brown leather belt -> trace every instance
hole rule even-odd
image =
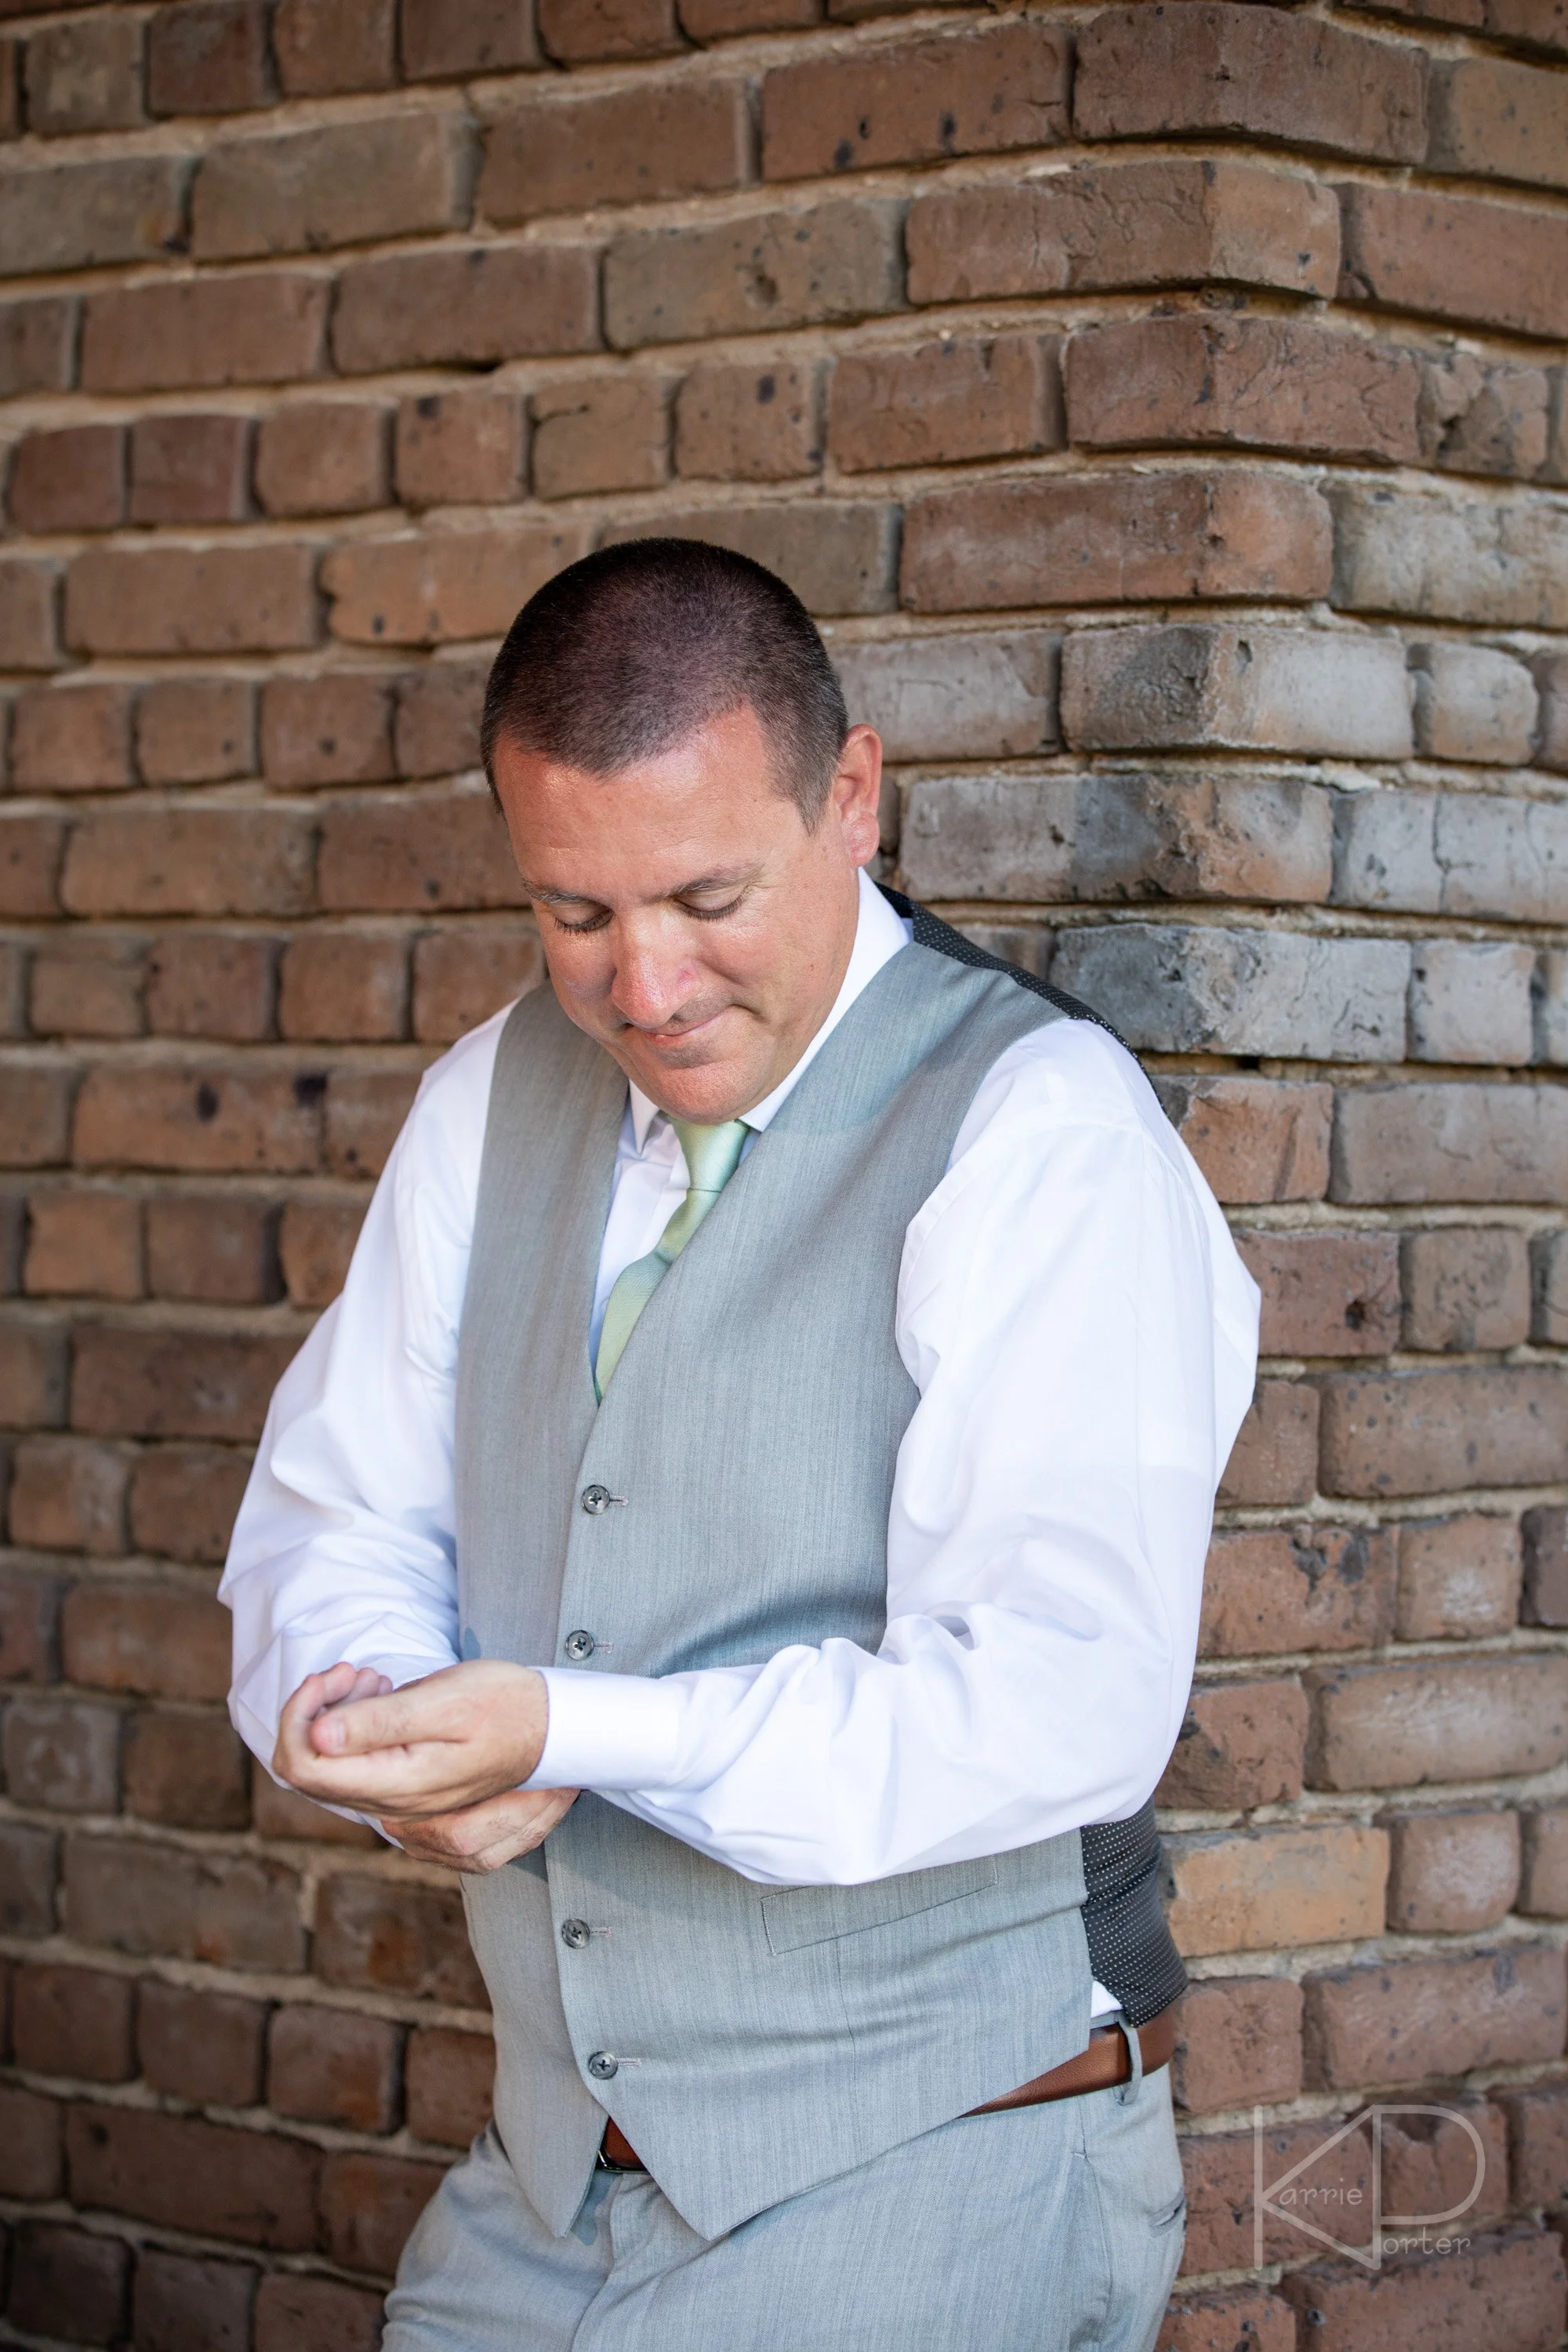
[[[1117,2024],[1093,2029],[1088,2047],[1052,2070],[967,2113],[981,2116],[1058,2101],[1119,2085],[1131,2078],[1131,2062],[1125,2034]],[[1150,2074],[1169,2063],[1177,2042],[1175,2004],[1137,2030],[1143,2072]],[[606,2125],[598,2161],[605,2169],[639,2171],[647,2169],[621,2129],[611,2120]]]

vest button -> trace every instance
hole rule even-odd
[[[614,1498],[607,1488],[600,1484],[595,1483],[587,1486],[583,1492],[580,1498],[582,1509],[590,1515],[602,1515],[609,1507]]]
[[[570,1918],[563,1922],[560,1929],[561,1940],[570,1948],[575,1950],[583,1948],[590,1941],[591,1930],[587,1923],[578,1918]]]
[[[597,1646],[594,1634],[584,1629],[574,1629],[564,1638],[563,1648],[566,1658],[573,1663],[580,1663],[591,1657],[595,1653]]]
[[[591,2054],[586,2063],[587,2071],[595,2080],[609,2081],[618,2073],[618,2061],[613,2054],[600,2051]]]

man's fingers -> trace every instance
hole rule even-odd
[[[569,1790],[510,1791],[453,1812],[419,1819],[387,1817],[381,1826],[409,1854],[475,1875],[489,1873],[540,1844],[569,1809],[577,1792]]]

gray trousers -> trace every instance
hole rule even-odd
[[[383,2352],[1151,2352],[1179,2262],[1185,2217],[1166,2069],[1135,2085],[949,2124],[758,2215],[713,2242],[695,2234],[647,2174],[598,2172],[571,2231],[553,2240],[521,2195],[492,2126],[448,2176],[408,2242],[391,2298]]]

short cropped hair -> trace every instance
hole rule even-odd
[[[648,537],[611,545],[570,565],[533,595],[513,623],[489,677],[481,726],[481,756],[493,789],[495,748],[503,737],[531,752],[604,776],[664,753],[697,729],[746,704],[754,709],[773,759],[775,786],[795,803],[808,829],[822,813],[849,725],[844,698],[820,635],[803,604],[783,580],[752,559],[708,542]]]

